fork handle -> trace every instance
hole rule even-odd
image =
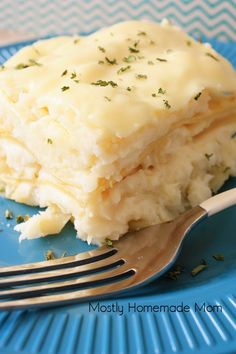
[[[200,207],[204,209],[207,213],[209,217],[227,208],[236,204],[236,187],[225,192],[223,192],[219,194],[212,197],[200,204]]]

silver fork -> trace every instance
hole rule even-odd
[[[171,267],[176,259],[184,239],[192,227],[204,219],[236,203],[236,188],[230,190],[217,195],[209,199],[198,206],[188,211],[173,221],[148,227],[135,232],[128,233],[118,241],[114,242],[114,247],[110,248],[104,246],[88,252],[53,260],[28,264],[0,268],[0,310],[8,310],[54,306],[69,303],[73,303],[120,294],[145,284],[159,277]]]

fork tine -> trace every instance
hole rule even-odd
[[[126,262],[121,258],[117,257],[117,253],[109,258],[109,263],[107,259],[103,259],[96,262],[90,264],[82,265],[76,267],[66,268],[61,269],[31,274],[21,275],[16,276],[4,277],[0,278],[0,288],[7,287],[13,287],[21,285],[52,281],[57,280],[64,278],[79,276],[83,276],[100,271],[105,271],[105,270],[119,266]]]
[[[119,293],[123,293],[140,284],[134,270],[130,268],[131,273],[129,277],[116,282],[116,283],[105,284],[97,287],[86,289],[76,291],[53,295],[48,295],[17,300],[8,301],[0,302],[0,310],[12,310],[17,309],[50,307],[55,306],[62,305],[70,303],[76,303],[88,300],[99,297],[100,298],[108,297],[111,295]]]
[[[11,298],[32,297],[36,295],[50,294],[51,293],[57,292],[74,289],[79,289],[98,285],[102,282],[107,282],[112,281],[123,278],[127,275],[131,275],[132,269],[129,268],[127,264],[124,264],[119,267],[115,269],[112,269],[102,273],[94,274],[83,277],[65,281],[46,284],[26,287],[22,287],[13,289],[5,290],[0,291],[0,299]]]
[[[70,256],[56,259],[47,261],[44,261],[27,264],[22,264],[14,266],[0,267],[0,276],[4,276],[22,274],[26,274],[40,272],[46,270],[58,269],[73,266],[83,265],[92,263],[98,261],[98,260],[107,258],[111,256],[117,252],[117,249],[115,248],[108,249],[106,246],[103,246],[91,251],[86,252],[78,254],[74,256]]]

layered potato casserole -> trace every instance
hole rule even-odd
[[[236,174],[236,74],[231,64],[208,45],[196,41],[177,27],[164,20],[161,24],[138,21],[120,23],[87,36],[65,36],[39,41],[22,49],[8,60],[0,70],[0,184],[5,196],[18,202],[47,208],[15,227],[20,233],[20,239],[33,238],[58,233],[70,219],[73,223],[79,238],[100,245],[106,238],[117,239],[127,231],[170,220],[209,197],[220,188],[227,178]]]

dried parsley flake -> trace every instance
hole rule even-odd
[[[105,245],[109,247],[113,247],[113,241],[111,239],[107,238],[105,238],[104,243]]]
[[[104,48],[100,46],[98,46],[98,48],[101,52],[105,53],[105,48]]]
[[[114,58],[115,59],[110,59],[107,57],[105,57],[105,59],[107,62],[108,63],[111,65],[117,65],[118,64],[116,59]]]
[[[202,93],[203,92],[200,92],[197,94],[196,95],[194,98],[196,100],[198,100]]]
[[[212,256],[215,260],[220,261],[224,261],[224,255],[220,254],[216,254]]]
[[[171,106],[168,101],[169,100],[163,100],[164,103],[167,109],[170,109],[171,107]]]
[[[17,70],[19,70],[24,69],[29,67],[29,65],[28,64],[20,63],[16,65],[15,68]]]
[[[91,85],[100,86],[104,87],[109,85],[113,87],[113,88],[118,86],[117,83],[113,82],[113,81],[97,80],[96,82],[92,82]]]
[[[5,218],[8,219],[13,219],[13,213],[8,209],[6,209],[5,212]]]
[[[54,254],[51,250],[48,250],[45,255],[45,259],[48,260],[52,260],[56,258]]]
[[[76,72],[74,72],[76,71],[72,72],[70,77],[71,79],[75,79],[77,76]]]
[[[141,74],[136,74],[136,78],[139,79],[147,79],[147,75]]]
[[[191,274],[192,276],[196,276],[197,275],[208,267],[207,266],[206,264],[199,264],[199,265],[192,269]]]
[[[65,76],[67,74],[68,70],[66,69],[61,75],[61,76]]]
[[[121,67],[117,72],[117,74],[121,74],[125,72],[131,68],[131,66],[129,65],[125,67]]]
[[[220,61],[219,60],[216,56],[209,52],[205,53],[206,55],[206,56],[210,57],[216,61]]]
[[[160,57],[157,58],[155,59],[161,62],[167,62],[167,60],[163,58],[158,58]]]
[[[61,89],[63,92],[69,89],[71,87],[67,86],[63,86],[62,88],[61,86]]]
[[[123,60],[124,62],[129,63],[136,61],[136,57],[133,55],[129,55],[128,57],[124,57]]]
[[[205,158],[206,156],[207,160],[211,160],[210,159],[213,155],[213,153],[207,154],[209,153],[205,153]]]
[[[143,31],[139,31],[137,35],[140,36],[146,36],[147,34],[147,33]]]
[[[24,218],[24,216],[20,214],[18,214],[16,218],[16,222],[19,223],[21,223],[25,221]]]
[[[139,53],[139,49],[133,47],[129,47],[129,51],[132,53]]]
[[[166,92],[166,90],[164,90],[160,87],[158,90],[158,94],[165,94]]]

